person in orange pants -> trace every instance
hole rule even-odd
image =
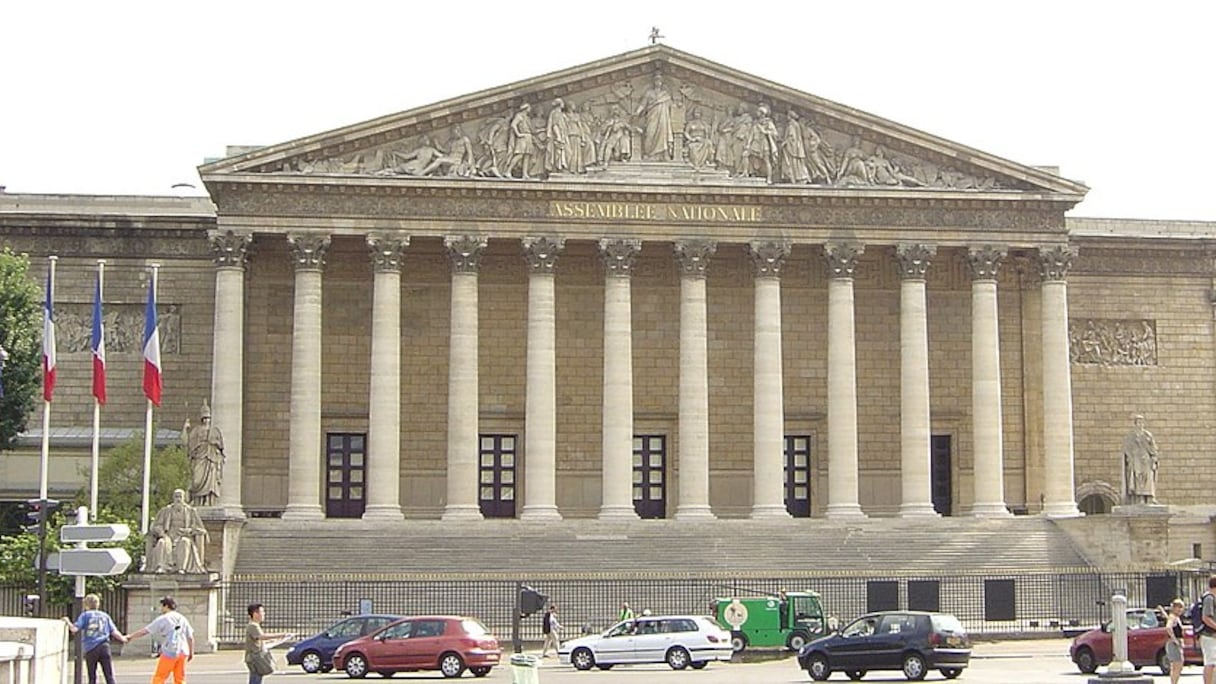
[[[156,669],[151,680],[151,684],[163,684],[172,676],[173,684],[186,684],[186,663],[193,658],[194,650],[194,635],[192,627],[187,619],[176,611],[176,602],[172,597],[166,596],[160,600],[161,615],[146,626],[126,636],[128,641],[150,634],[156,642],[160,644],[160,654]]]

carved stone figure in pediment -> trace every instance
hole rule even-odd
[[[527,103],[523,103],[512,118],[508,128],[508,157],[505,169],[502,170],[505,177],[512,177],[517,166],[521,168],[521,175],[523,179],[531,179],[529,171],[535,150],[534,133],[530,116],[531,106]]]
[[[548,117],[546,127],[545,170],[550,173],[564,171],[569,168],[569,119],[565,110],[565,103],[560,97],[553,101]]]
[[[745,144],[742,151],[742,160],[743,175],[765,177],[771,184],[775,178],[778,145],[777,141],[778,133],[770,114],[770,110],[767,104],[761,104],[757,107],[755,117],[749,128]]]
[[[810,121],[803,127],[805,156],[808,173],[811,183],[831,184],[834,177],[833,151],[830,144],[824,140],[814,128]]]
[[[613,105],[608,118],[603,124],[601,136],[602,140],[600,148],[599,158],[600,162],[605,164],[620,161],[629,161],[632,157],[632,136],[634,129],[626,118],[624,110],[618,105]]]
[[[672,118],[673,98],[664,85],[662,75],[655,73],[651,87],[646,90],[634,114],[644,119],[641,148],[643,159],[649,161],[671,161],[674,156],[674,131]]]
[[[578,174],[585,173],[588,166],[594,165],[597,161],[595,137],[595,119],[591,101],[587,100],[578,106],[570,106],[571,111],[567,114],[568,132],[568,165],[571,172]]]
[[[780,178],[785,181],[796,183],[810,183],[810,174],[807,166],[806,157],[805,139],[799,114],[795,110],[790,110],[787,115],[787,119],[780,145]]]
[[[709,165],[712,159],[715,146],[712,140],[709,125],[704,120],[700,108],[694,108],[690,113],[689,118],[684,127],[683,133],[687,160],[694,169],[701,169]]]
[[[843,153],[837,173],[836,181],[838,185],[851,186],[867,186],[873,184],[870,169],[866,163],[867,156],[861,146],[859,136],[853,136],[850,145]]]

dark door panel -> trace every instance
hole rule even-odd
[[[643,519],[660,519],[665,517],[666,507],[666,455],[667,441],[665,435],[634,435],[633,467],[633,500],[636,513]]]
[[[517,481],[516,476],[517,436],[508,434],[484,434],[480,436],[479,461],[479,504],[482,515],[487,518],[514,518],[516,513],[515,499]]]
[[[810,435],[786,435],[785,440],[785,506],[792,517],[810,517],[811,505],[810,487],[811,459],[811,447],[812,441]]]
[[[326,439],[326,516],[332,518],[358,518],[363,515],[366,498],[365,482],[366,466],[366,434],[328,433]]]

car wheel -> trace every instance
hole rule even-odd
[[[395,671],[390,671],[384,670],[386,671],[377,671],[378,675],[384,678],[389,678],[394,677]]]
[[[352,653],[345,658],[345,671],[350,678],[362,678],[367,676],[369,669],[368,663],[365,657],[359,653]]]
[[[1098,664],[1092,650],[1086,646],[1078,650],[1074,659],[1081,673],[1090,674],[1096,672]]]
[[[920,655],[916,653],[910,653],[905,656],[903,661],[902,670],[906,678],[914,681],[923,680],[926,675],[926,667],[924,658]]]
[[[481,666],[477,667],[472,667],[468,669],[474,677],[484,677],[489,674],[492,668],[488,666]]]
[[[602,664],[597,666],[599,670],[605,671],[612,670],[610,669],[614,666],[611,664]]]
[[[313,674],[318,673],[323,671],[323,662],[320,653],[314,650],[309,650],[302,654],[301,659],[301,667],[305,673]]]
[[[665,660],[670,667],[675,670],[682,670],[688,667],[691,661],[690,655],[688,651],[681,647],[674,647],[667,652]]]
[[[787,647],[794,652],[798,652],[807,643],[808,639],[807,635],[801,632],[795,632],[790,635],[787,641]]]
[[[807,666],[807,670],[812,679],[819,681],[823,681],[828,679],[831,673],[831,669],[825,656],[821,654],[815,654],[810,657]]]
[[[732,633],[731,644],[733,653],[741,653],[748,647],[748,640],[746,636],[738,632]]]
[[[1156,659],[1156,663],[1160,670],[1163,676],[1169,676],[1170,672],[1170,665],[1164,647],[1157,654]]]
[[[853,670],[851,671],[847,671],[846,674],[850,680],[856,681],[862,679],[865,675],[867,671],[861,670]]]
[[[583,671],[589,670],[595,666],[595,659],[591,651],[586,648],[579,648],[572,653],[570,658],[573,665],[576,669]]]
[[[690,663],[690,667],[697,670],[704,669],[709,663],[709,661],[695,661]]]
[[[444,676],[450,678],[459,677],[463,672],[465,668],[465,663],[458,654],[449,652],[442,655],[439,662],[439,669]]]
[[[940,673],[947,679],[954,679],[960,676],[962,672],[962,668],[941,668]]]

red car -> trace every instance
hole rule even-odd
[[[1154,665],[1159,667],[1163,675],[1168,675],[1169,667],[1165,657],[1165,644],[1168,638],[1164,619],[1151,610],[1129,610],[1127,615],[1128,629],[1128,659],[1136,669]],[[1112,636],[1109,623],[1075,637],[1070,648],[1070,656],[1081,672],[1089,674],[1096,671],[1099,666],[1109,664],[1113,658]],[[1184,660],[1185,664],[1202,665],[1202,654],[1195,643],[1190,625],[1184,625]]]
[[[496,638],[476,619],[460,616],[417,616],[402,619],[360,638],[348,642],[339,647],[333,657],[334,667],[343,670],[352,678],[363,678],[371,671],[387,677],[397,672],[440,670],[445,677],[459,677],[467,668],[475,677],[485,677],[501,660],[501,649]]]

